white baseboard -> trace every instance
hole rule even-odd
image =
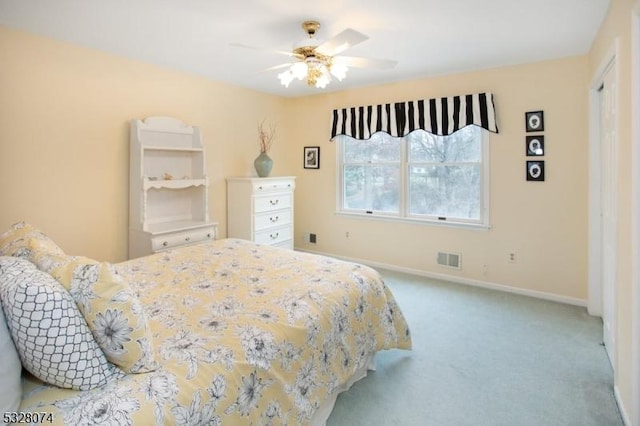
[[[352,262],[364,264],[374,268],[378,268],[430,278],[448,281],[456,283],[495,290],[527,296],[556,302],[585,307],[587,306],[587,300],[575,298],[540,291],[525,289],[484,281],[455,276],[441,273],[436,273],[428,271],[409,268],[363,259],[353,258],[296,247],[294,250],[332,257]]]
[[[626,426],[632,426],[632,424],[629,416],[626,410],[619,392],[619,388],[616,384],[614,387],[614,393],[616,402],[624,424]]]

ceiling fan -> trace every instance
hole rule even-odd
[[[288,68],[277,76],[286,88],[295,79],[302,80],[306,79],[307,84],[312,87],[323,88],[330,82],[332,75],[341,81],[345,77],[349,67],[387,69],[393,68],[397,62],[392,60],[345,56],[337,56],[342,52],[368,39],[365,35],[352,29],[346,29],[330,39],[325,41],[320,40],[315,37],[320,25],[317,21],[310,20],[302,23],[302,27],[308,37],[294,44],[292,52],[284,51],[274,51],[292,57],[292,62],[277,65],[266,69],[265,71]],[[243,47],[249,46],[237,45]]]

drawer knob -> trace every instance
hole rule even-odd
[[[271,224],[272,223],[274,223],[278,221],[279,219],[279,217],[277,216],[273,217],[270,217]]]
[[[276,205],[279,203],[279,199],[275,199],[277,200],[270,200],[270,204],[275,206]]]
[[[211,233],[207,233],[206,236],[206,238],[211,238]]]
[[[191,238],[190,237],[186,237],[185,240],[185,241],[189,242],[187,241],[190,241]]]
[[[274,234],[270,234],[270,238],[275,240],[276,239],[278,238],[279,234],[280,233],[275,233],[275,236]]]
[[[165,247],[167,247],[169,245],[168,241],[165,241],[161,244]]]

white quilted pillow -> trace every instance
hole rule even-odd
[[[18,411],[22,395],[21,377],[22,367],[21,363],[7,327],[4,314],[2,311],[2,306],[0,303],[0,376],[2,380],[0,383],[0,411],[1,413]]]
[[[87,390],[104,385],[110,380],[124,374],[108,361],[95,341],[84,319],[70,295],[55,279],[48,274],[38,270],[34,265],[25,259],[12,257],[0,257],[0,297],[9,329],[24,368],[43,381],[59,387],[80,390]]]

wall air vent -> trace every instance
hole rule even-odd
[[[461,269],[461,256],[459,253],[455,253],[437,252],[437,261],[438,265],[439,265],[454,269]]]

